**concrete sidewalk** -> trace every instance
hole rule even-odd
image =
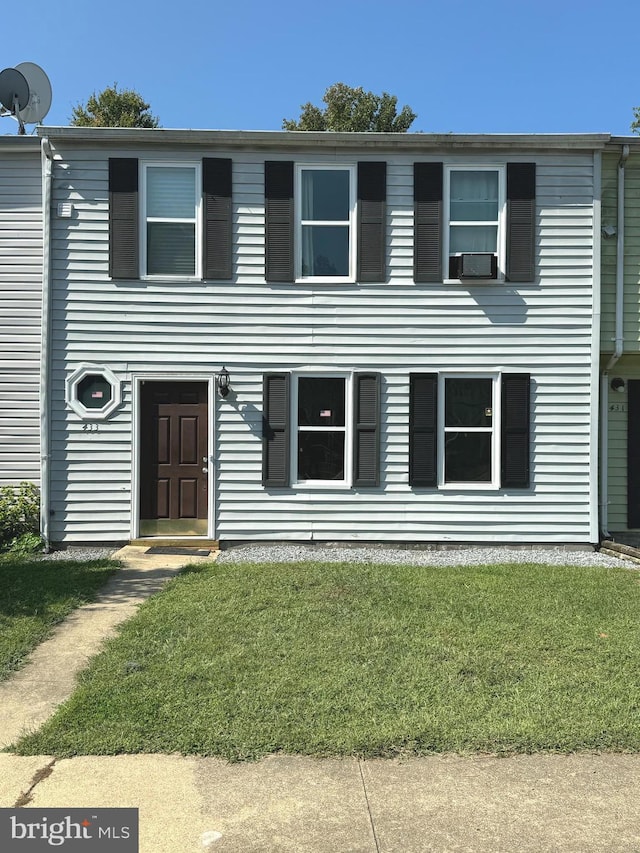
[[[86,757],[56,760],[49,756],[22,757],[0,753],[0,807],[88,807],[128,806],[140,808],[140,853],[161,853],[307,851],[311,853],[421,853],[425,851],[472,851],[476,853],[544,853],[549,850],[582,853],[640,853],[640,755],[518,756],[512,758],[439,756],[402,760],[315,759],[275,755],[259,762],[234,765],[215,759],[161,755]],[[126,548],[117,555],[127,566],[108,583],[95,603],[79,609],[32,655],[31,662],[0,688],[0,744],[8,745],[20,735],[40,725],[72,691],[77,673],[122,620],[131,617],[139,603],[177,573],[186,562],[205,558],[146,554],[144,548]]]
[[[140,808],[140,853],[236,853],[306,851],[310,853],[423,853],[427,851],[472,851],[476,853],[544,853],[549,850],[575,853],[637,853],[640,849],[639,793],[640,757],[630,755],[481,757],[467,758],[448,756],[405,760],[316,760],[304,757],[274,756],[256,763],[230,765],[220,760],[157,755],[74,758],[52,762],[50,758],[0,755],[0,806],[12,806],[21,801],[29,810],[47,807],[88,807],[128,806]]]

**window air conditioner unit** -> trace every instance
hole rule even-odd
[[[465,253],[457,257],[458,265],[458,277],[461,279],[493,279],[497,278],[497,257],[491,253]]]

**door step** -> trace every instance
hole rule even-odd
[[[145,537],[131,540],[128,544],[139,547],[155,548],[159,547],[166,548],[177,548],[195,550],[211,550],[215,551],[219,550],[219,540],[195,538],[196,537],[177,537],[173,538],[157,537]]]

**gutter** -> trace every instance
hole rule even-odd
[[[40,431],[41,453],[41,535],[44,542],[44,550],[47,554],[51,550],[50,537],[50,359],[49,355],[51,312],[50,284],[51,278],[51,208],[53,169],[53,154],[49,140],[45,135],[41,143],[42,169],[43,250],[42,285],[41,353],[40,360]]]
[[[593,150],[605,147],[611,140],[610,134],[599,133],[551,134],[495,134],[401,133],[306,131],[256,131],[154,128],[81,128],[70,126],[48,126],[37,131],[51,139],[87,145],[156,145],[205,146],[210,149],[259,150],[325,150],[331,153],[343,153],[345,149],[376,149],[420,153],[459,150],[465,153],[472,149],[490,148],[492,152],[520,150]]]

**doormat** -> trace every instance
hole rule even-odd
[[[194,556],[205,557],[210,555],[210,549],[201,549],[193,547],[152,546],[144,552],[148,554],[157,554],[183,556]]]

